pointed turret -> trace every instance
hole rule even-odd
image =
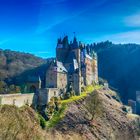
[[[63,46],[62,39],[60,38],[58,38],[57,43],[57,48],[62,48]]]
[[[74,35],[73,44],[73,48],[78,48],[78,44],[77,39]]]
[[[60,38],[58,38],[57,44],[62,44],[62,39]]]
[[[68,36],[66,36],[64,37],[62,43],[63,41],[63,46],[64,48],[68,48],[69,45]]]

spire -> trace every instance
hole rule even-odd
[[[75,31],[74,33],[74,37],[73,42],[73,48],[78,48],[78,44],[77,39],[75,35]]]
[[[63,39],[59,38],[58,37],[57,44],[62,44],[62,40]]]
[[[57,48],[62,48],[63,47],[62,43],[62,39],[60,38],[58,38],[57,43]]]
[[[62,43],[63,41],[63,46],[64,48],[68,48],[69,45],[68,36],[66,36],[64,37]]]

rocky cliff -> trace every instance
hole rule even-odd
[[[59,139],[60,135],[62,140],[63,139],[69,139],[76,140],[74,139],[80,140],[78,139],[89,140],[138,140],[138,133],[139,129],[138,122],[139,117],[133,117],[122,111],[122,109],[123,105],[114,98],[116,96],[114,92],[110,90],[103,90],[103,89],[97,91],[86,98],[75,102],[69,105],[64,118],[57,125],[53,130],[53,137],[50,137],[51,140],[55,139]],[[98,107],[93,112],[94,106]],[[94,95],[98,93],[98,98]],[[96,98],[97,100],[94,99]],[[96,105],[99,104],[101,105]]]
[[[0,109],[0,139],[9,140],[24,140],[22,139],[31,140],[88,140],[138,140],[139,137],[140,125],[139,117],[134,115],[128,114],[122,110],[123,105],[116,100],[116,93],[110,90],[101,89],[97,90],[90,94],[88,96],[67,104],[67,107],[65,111],[63,119],[58,122],[56,126],[50,129],[42,130],[39,124],[35,111],[28,107],[19,108],[12,106],[1,106]]]

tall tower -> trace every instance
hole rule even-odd
[[[73,75],[75,75],[74,78],[74,87],[75,91],[79,96],[81,92],[81,51],[79,45],[75,36],[74,37],[72,45],[72,50],[75,54],[78,65],[78,69],[76,73]]]
[[[97,55],[94,51],[92,55],[93,57],[93,67],[94,79],[95,83],[98,83],[98,60]]]
[[[78,73],[78,93],[80,96],[81,92],[81,52],[79,47],[77,51],[79,52],[77,52],[78,54],[78,68],[79,66]]]
[[[56,50],[56,59],[61,62],[64,62],[69,50],[69,47],[68,36],[65,36],[62,41],[61,37],[60,39],[58,39]]]

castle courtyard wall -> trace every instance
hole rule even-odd
[[[32,104],[34,93],[26,94],[16,93],[18,94],[12,94],[0,95],[0,104],[3,105],[5,104],[10,105],[15,105],[19,107],[23,106],[24,105],[29,105],[30,106]]]
[[[36,93],[34,94],[35,93],[23,94],[19,93],[15,94],[8,94],[2,95],[1,93],[0,98],[0,105],[14,105],[18,107],[25,106],[23,105],[27,105],[31,106],[33,104],[34,106],[39,105],[46,105],[51,101],[49,100],[53,97],[58,97],[59,95],[59,89],[57,88],[48,88],[44,89],[40,89],[37,95]]]

